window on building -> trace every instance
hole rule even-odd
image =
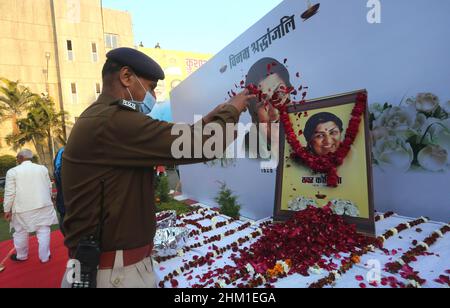
[[[71,83],[71,89],[72,103],[76,104],[77,102],[77,87],[76,83]]]
[[[74,59],[73,45],[71,40],[67,40],[67,53],[68,59],[69,61],[73,61]]]
[[[96,83],[95,88],[95,96],[97,100],[98,98],[101,93],[101,87],[100,83]]]
[[[106,48],[110,49],[114,49],[119,47],[119,36],[115,34],[112,34],[109,33],[105,34],[105,44]]]
[[[91,45],[92,51],[92,58],[93,62],[98,62],[98,58],[97,45],[96,43],[92,43],[92,47]]]

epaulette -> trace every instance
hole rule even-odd
[[[129,111],[140,112],[141,110],[140,105],[137,103],[132,102],[125,100],[121,99],[123,100],[116,101],[118,102],[116,103],[120,108],[125,109]]]

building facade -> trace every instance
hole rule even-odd
[[[77,117],[97,98],[101,91],[101,71],[105,60],[105,55],[109,50],[119,47],[134,47],[134,41],[131,15],[127,12],[117,11],[103,8],[101,0],[0,0],[0,44],[1,48],[0,67],[0,76],[15,81],[19,80],[21,84],[28,87],[35,93],[47,93],[54,98],[58,108],[68,112],[70,122],[75,122]],[[4,139],[12,130],[12,123],[5,121],[0,124],[0,154],[11,154],[11,150],[6,144]]]

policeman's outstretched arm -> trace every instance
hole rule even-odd
[[[198,149],[203,148],[205,144],[212,136],[202,131],[198,133],[198,125],[174,124],[156,120],[138,112],[127,111],[115,112],[108,122],[108,128],[103,130],[101,138],[101,150],[108,154],[110,164],[119,166],[142,167],[151,167],[157,165],[178,165],[205,162],[216,158],[207,157],[203,151],[198,155]],[[224,151],[235,138],[226,138],[226,124],[237,124],[241,113],[246,110],[249,102],[255,96],[249,95],[247,91],[243,91],[224,104],[219,106],[202,120],[203,124],[211,124],[221,129],[224,137],[221,141]],[[189,155],[178,156],[173,150],[180,141],[185,141],[182,147]]]
[[[214,115],[228,105],[231,105],[235,107],[238,111],[240,113],[247,111],[248,105],[250,100],[257,97],[254,95],[250,95],[248,90],[244,90],[244,91],[231,98],[228,102],[219,105],[206,116],[203,119],[206,124],[211,123],[214,117]]]

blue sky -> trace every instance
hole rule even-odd
[[[216,54],[279,4],[283,0],[195,0],[191,1],[181,0],[133,0],[129,1],[119,0],[103,0],[104,7],[128,11],[132,14],[135,39],[137,45],[141,40],[146,47],[154,47],[158,41],[163,49],[183,50]]]

